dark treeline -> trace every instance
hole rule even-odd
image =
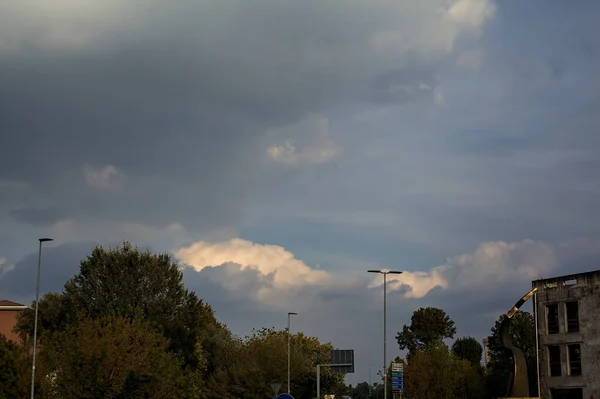
[[[455,338],[456,330],[454,321],[441,309],[428,307],[416,310],[412,316],[410,325],[404,325],[396,337],[400,349],[407,351],[406,359],[395,359],[404,363],[404,384],[403,399],[489,399],[506,396],[511,370],[511,354],[502,347],[498,332],[505,315],[501,315],[492,328],[489,338],[489,361],[485,368],[482,364],[483,346],[474,337],[462,337],[455,339],[450,347],[444,343]],[[529,370],[530,391],[535,397],[537,391],[535,341],[535,329],[533,317],[530,313],[520,311],[514,316],[510,332],[516,344],[525,352]],[[354,399],[383,398],[383,385],[379,382],[372,387],[367,383],[361,383],[349,388],[349,395]],[[388,397],[391,397],[391,377],[388,369]]]
[[[163,398],[206,399],[265,399],[273,396],[271,383],[282,383],[281,392],[287,391],[287,331],[263,328],[246,337],[237,337],[222,323],[217,320],[211,307],[184,286],[182,272],[168,254],[156,254],[125,244],[116,248],[95,247],[81,263],[79,272],[65,283],[61,293],[47,293],[40,299],[38,325],[38,355],[36,363],[36,399],[159,399]],[[497,332],[502,316],[492,328],[489,345],[491,359],[486,368],[481,365],[483,347],[472,337],[457,338],[449,348],[445,343],[456,335],[455,324],[443,310],[435,308],[420,308],[413,313],[410,325],[405,325],[397,335],[399,349],[407,351],[406,359],[395,359],[405,363],[405,399],[476,399],[497,397],[505,394],[510,368],[510,356],[501,347]],[[0,399],[28,398],[30,393],[34,315],[33,306],[19,315],[15,329],[23,341],[18,345],[0,335]],[[314,399],[316,392],[315,365],[329,362],[332,345],[300,333],[291,335],[292,393],[298,399]],[[355,399],[383,398],[383,384],[362,383],[353,387],[344,385],[344,375],[335,374],[323,367],[321,381],[322,393],[350,396]],[[533,319],[529,313],[519,311],[514,320],[511,332],[526,354],[535,377],[535,352]],[[388,369],[388,388],[392,384]],[[532,393],[537,386],[532,378]]]
[[[284,383],[282,390],[287,390],[287,331],[263,328],[244,338],[237,337],[222,323],[217,320],[211,307],[183,286],[182,272],[168,254],[154,254],[125,244],[117,248],[107,249],[97,246],[81,263],[79,272],[65,283],[62,293],[47,293],[40,299],[38,320],[39,354],[36,361],[36,399],[134,399],[183,398],[187,399],[220,398],[264,399],[272,396],[271,382]],[[31,347],[34,325],[34,310],[29,308],[19,315],[15,329],[24,340],[21,346],[0,337],[0,399],[29,398],[31,376]],[[314,398],[316,390],[315,364],[330,362],[331,345],[300,333],[291,336],[291,361],[294,372],[291,381],[291,388],[296,398]],[[324,392],[345,393],[344,376],[323,369],[321,382]]]

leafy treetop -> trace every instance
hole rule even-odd
[[[452,351],[459,359],[466,360],[473,364],[480,364],[482,359],[483,349],[481,345],[476,338],[470,336],[458,338],[453,344],[452,347]]]
[[[456,333],[455,323],[442,309],[430,307],[420,308],[414,312],[411,318],[411,324],[403,326],[402,331],[397,334],[396,338],[400,349],[408,349],[410,354],[420,350],[424,350],[432,346],[442,342],[447,338],[453,338]]]

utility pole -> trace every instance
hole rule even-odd
[[[288,333],[287,352],[287,393],[290,394],[291,388],[291,329],[291,317],[292,315],[296,315],[299,313],[292,312],[288,312],[287,333]]]
[[[384,279],[383,286],[384,299],[383,322],[383,326],[384,330],[383,335],[383,347],[384,351],[383,358],[384,365],[383,369],[384,389],[384,399],[387,399],[387,373],[388,369],[387,360],[387,310],[387,274],[402,274],[402,271],[384,270],[368,270],[369,274],[370,273],[382,274]]]

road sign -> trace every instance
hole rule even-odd
[[[354,373],[354,350],[336,350],[331,350],[331,364],[337,366],[332,366],[331,368],[333,372],[346,374],[347,373]]]
[[[391,365],[391,373],[392,393],[400,393],[403,389],[403,384],[404,380],[403,375],[403,363],[393,362]]]
[[[280,394],[275,398],[278,399],[295,399],[290,394],[286,393],[282,393]]]

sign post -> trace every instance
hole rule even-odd
[[[331,352],[331,364],[317,364],[316,370],[317,384],[317,399],[320,399],[320,381],[321,367],[330,367],[334,373],[343,374],[350,373],[354,373],[354,350],[341,350],[337,349]]]
[[[403,363],[393,362],[391,365],[391,375],[392,395],[394,396],[402,394],[404,381],[403,378]]]

